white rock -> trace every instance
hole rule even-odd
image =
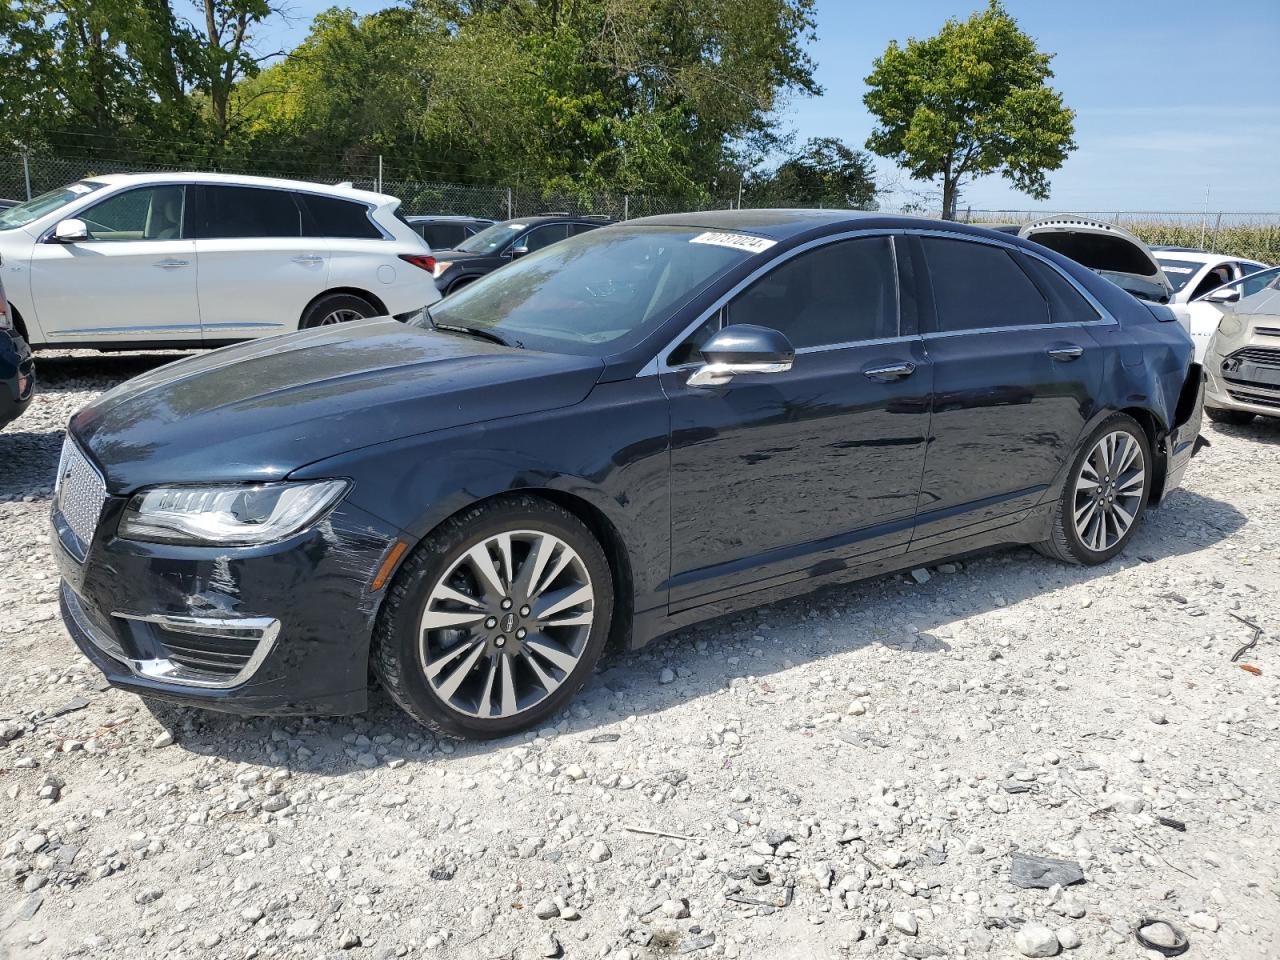
[[[1025,957],[1042,958],[1055,956],[1060,952],[1061,946],[1055,932],[1050,928],[1038,922],[1028,922],[1015,934],[1014,943],[1017,950]]]
[[[894,928],[905,935],[912,936],[916,936],[918,932],[918,922],[915,914],[908,911],[902,911],[893,913],[892,921]]]

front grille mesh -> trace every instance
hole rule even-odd
[[[64,441],[57,474],[55,498],[56,508],[69,528],[79,540],[83,549],[91,542],[106,499],[106,488],[103,478],[68,436]]]
[[[1256,364],[1271,367],[1280,367],[1280,349],[1268,347],[1249,347],[1240,350],[1231,355],[1230,360],[1250,361]]]
[[[1280,408],[1280,397],[1269,396],[1252,392],[1228,388],[1227,393],[1234,400],[1241,403]]]

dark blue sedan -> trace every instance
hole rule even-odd
[[[82,650],[117,686],[154,697],[245,713],[341,713],[365,708],[370,667],[396,701],[420,721],[453,735],[495,737],[544,722],[582,687],[610,637],[636,646],[694,622],[805,591],[999,544],[1027,543],[1066,563],[1098,564],[1116,555],[1184,474],[1198,438],[1204,383],[1187,335],[1166,308],[1146,304],[1037,243],[956,223],[834,211],[738,211],[649,218],[591,231],[526,256],[434,306],[420,327],[376,319],[233,347],[177,362],[121,385],[72,418],[52,510],[66,623]]]

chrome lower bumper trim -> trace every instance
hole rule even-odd
[[[237,686],[251,679],[273,649],[280,632],[280,622],[274,618],[258,617],[202,617],[190,615],[135,614],[116,612],[112,615],[122,619],[151,623],[168,631],[196,636],[255,641],[253,652],[242,668],[234,675],[229,677],[192,669],[168,659],[137,659],[130,657],[116,640],[94,624],[83,608],[82,602],[74,590],[64,583],[63,594],[67,607],[77,626],[100,651],[127,667],[136,676],[182,686],[212,689],[223,689]]]

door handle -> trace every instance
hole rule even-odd
[[[185,267],[189,265],[191,261],[184,259],[178,259],[170,258],[154,262],[153,266],[165,269],[171,269]]]
[[[322,263],[324,259],[321,255],[302,255],[292,258],[293,262],[304,265]]]
[[[903,361],[897,363],[873,367],[863,368],[863,374],[870,379],[885,382],[889,382],[903,379],[911,375],[915,369],[915,364],[909,361]]]
[[[1071,361],[1080,358],[1084,351],[1082,346],[1071,344],[1048,348],[1047,352],[1050,357],[1055,360],[1065,362]]]

